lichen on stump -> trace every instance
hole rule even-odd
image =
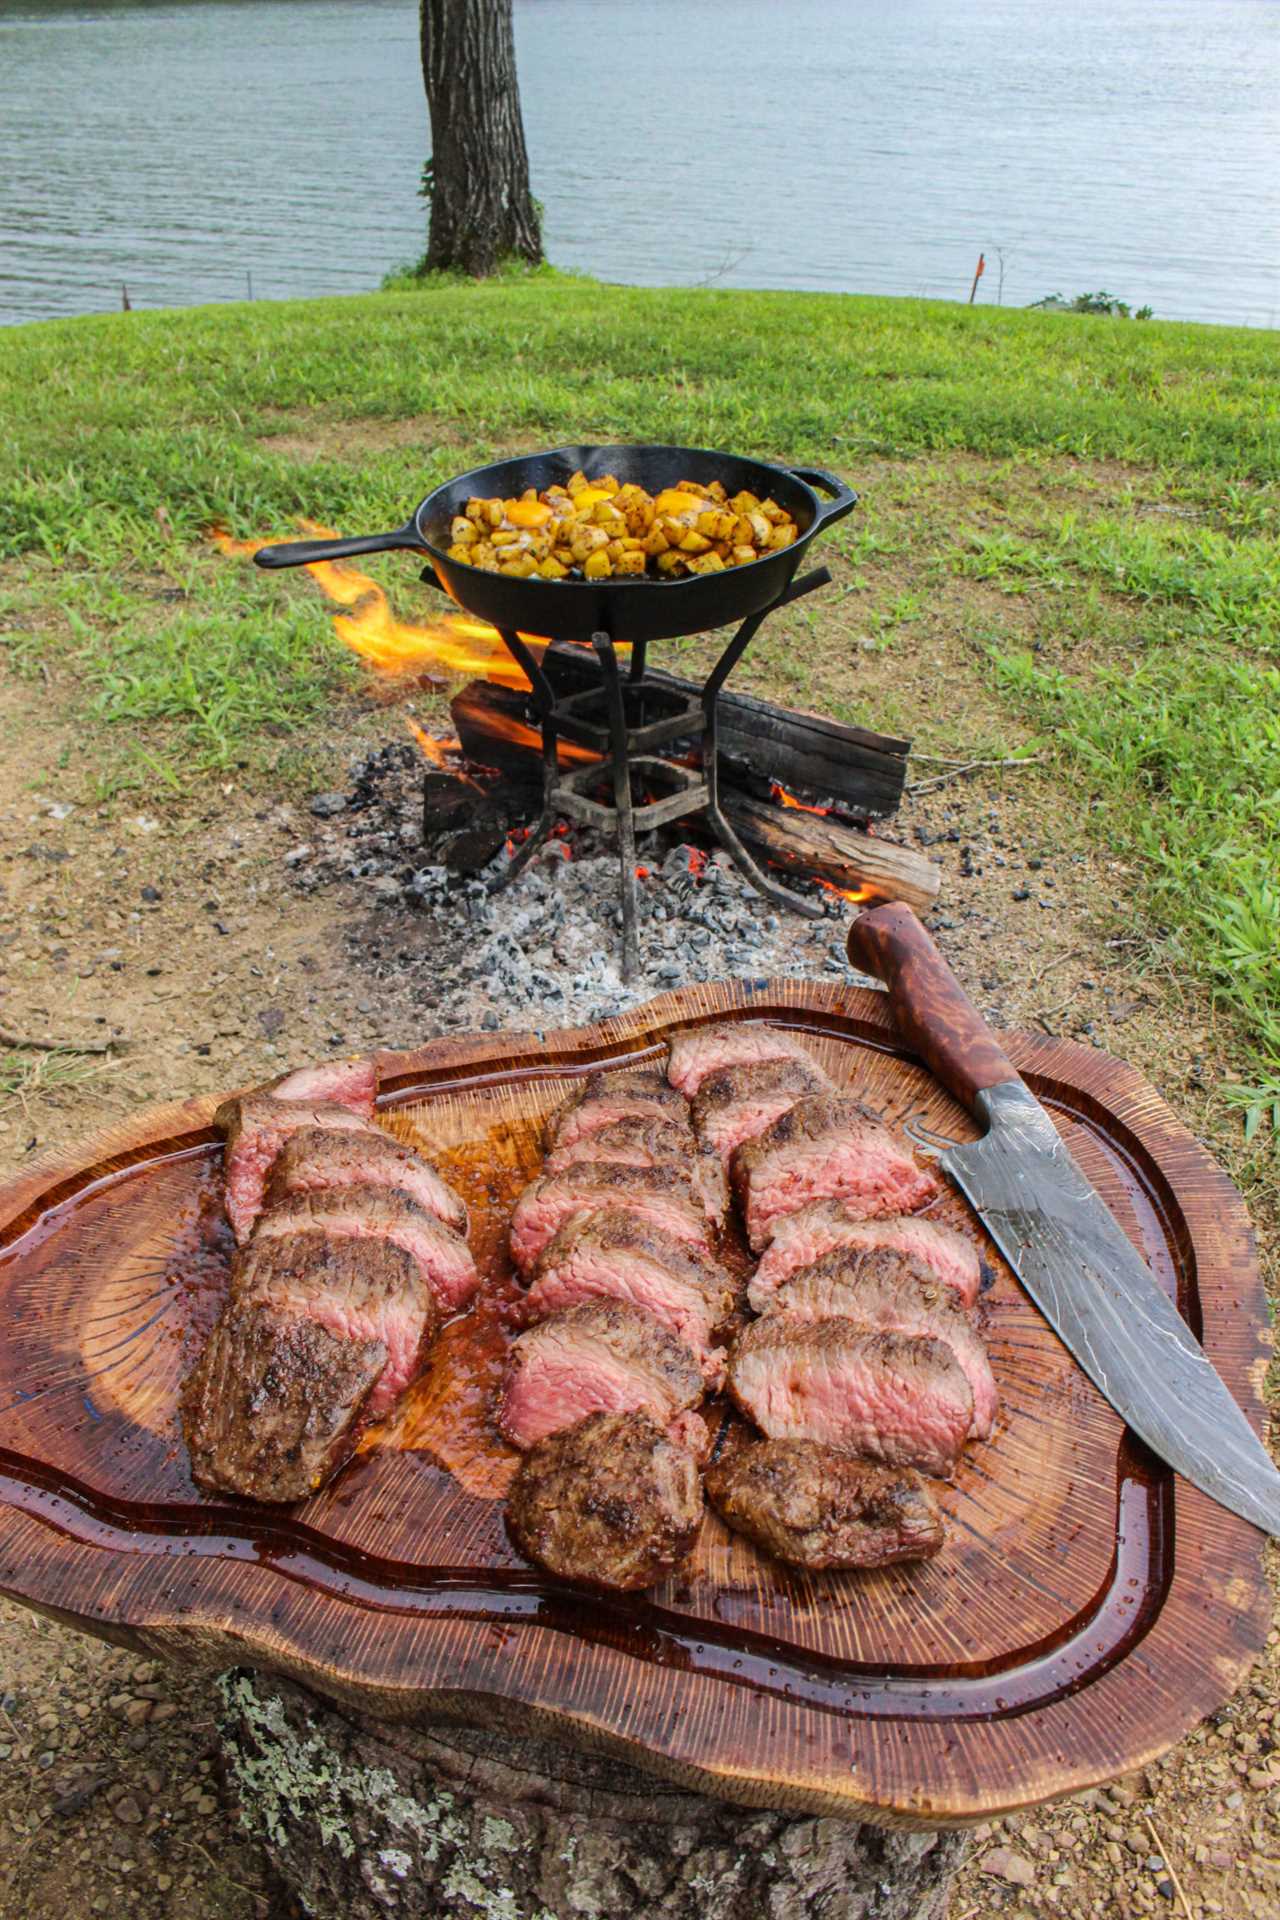
[[[410,1727],[344,1711],[275,1676],[236,1669],[220,1678],[222,1747],[247,1825],[260,1839],[278,1872],[317,1920],[384,1920],[608,1920],[632,1914],[658,1920],[943,1920],[953,1879],[967,1844],[962,1834],[891,1830],[853,1821],[748,1809],[691,1793],[608,1757],[522,1734],[440,1720]]]

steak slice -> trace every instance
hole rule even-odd
[[[810,1440],[764,1440],[739,1448],[710,1467],[705,1480],[710,1501],[726,1523],[769,1553],[790,1564],[816,1570],[870,1568],[933,1556],[944,1542],[943,1523],[933,1497],[914,1470],[875,1464]]]
[[[922,1263],[887,1249],[838,1248],[786,1280],[769,1299],[769,1310],[803,1320],[841,1317],[878,1330],[932,1335],[949,1345],[969,1381],[974,1401],[970,1437],[988,1439],[994,1426],[997,1392],[986,1350],[974,1326],[951,1290],[942,1285]]]
[[[376,1092],[376,1070],[373,1058],[365,1058],[328,1062],[295,1070],[272,1083],[266,1091],[279,1100],[323,1101],[342,1106],[366,1118],[373,1118]]]
[[[235,1258],[231,1286],[231,1302],[244,1305],[262,1302],[287,1315],[308,1318],[338,1338],[357,1344],[369,1341],[381,1343],[386,1359],[368,1403],[368,1415],[376,1419],[388,1411],[415,1377],[441,1324],[442,1314],[433,1292],[410,1253],[388,1240],[337,1237],[313,1229],[279,1236],[259,1236]]]
[[[973,1393],[955,1355],[945,1343],[933,1337],[874,1331],[837,1317],[800,1323],[783,1314],[771,1314],[744,1329],[730,1355],[728,1387],[737,1404],[771,1438],[811,1439],[897,1465],[914,1466],[947,1478],[952,1472],[973,1418]]]
[[[743,1203],[750,1244],[758,1251],[768,1242],[775,1222],[818,1199],[843,1199],[848,1209],[864,1218],[906,1213],[936,1197],[941,1188],[934,1174],[923,1171],[872,1110],[848,1095],[829,1093],[801,1099],[757,1136],[736,1148],[731,1161],[732,1176]]]
[[[745,1140],[754,1137],[800,1098],[830,1090],[832,1083],[816,1062],[790,1058],[742,1063],[714,1071],[704,1078],[692,1103],[694,1125],[702,1145],[727,1160],[735,1147]]]
[[[621,1117],[563,1143],[557,1142],[545,1161],[544,1173],[556,1173],[571,1165],[584,1161],[631,1166],[652,1166],[672,1161],[688,1163],[691,1143],[687,1119],[682,1122],[654,1112],[646,1115],[631,1114]]]
[[[304,1127],[289,1138],[274,1162],[267,1183],[265,1201],[269,1207],[293,1195],[352,1187],[399,1190],[464,1237],[469,1225],[466,1206],[430,1162],[379,1129],[368,1133]]]
[[[260,1215],[254,1244],[313,1230],[335,1237],[389,1242],[410,1255],[442,1311],[450,1315],[465,1305],[479,1285],[479,1276],[466,1241],[397,1188],[383,1192],[347,1189],[291,1196]]]
[[[523,1272],[528,1273],[547,1244],[570,1217],[577,1212],[607,1207],[629,1211],[685,1244],[709,1252],[707,1216],[701,1198],[694,1191],[687,1169],[670,1164],[654,1168],[636,1168],[590,1162],[576,1164],[560,1173],[540,1176],[527,1187],[513,1210],[510,1231],[511,1255]]]
[[[702,1519],[703,1499],[697,1464],[685,1448],[671,1440],[644,1410],[599,1412],[540,1441],[523,1458],[508,1497],[507,1518],[514,1538],[526,1556],[557,1576],[623,1591],[650,1587],[674,1571],[691,1551]]]
[[[714,1346],[714,1333],[736,1306],[735,1291],[723,1270],[712,1259],[635,1215],[610,1207],[572,1214],[538,1258],[525,1304],[527,1315],[534,1321],[593,1299],[615,1299],[644,1310],[682,1339],[697,1357],[709,1386],[719,1385],[723,1376],[724,1353]]]
[[[759,1022],[732,1022],[680,1032],[671,1037],[667,1078],[673,1086],[691,1100],[709,1074],[725,1068],[748,1063],[790,1059],[815,1067],[814,1056],[793,1033]]]
[[[694,1355],[685,1343],[641,1309],[615,1301],[597,1301],[570,1308],[521,1333],[512,1346],[499,1424],[506,1437],[522,1450],[594,1413],[643,1409],[664,1429],[703,1398],[702,1374]]]
[[[336,1103],[317,1101],[286,1101],[260,1091],[225,1101],[214,1114],[214,1123],[225,1135],[224,1179],[226,1211],[238,1243],[246,1241],[263,1206],[266,1182],[276,1158],[288,1139],[301,1128],[353,1131],[366,1135],[379,1133],[373,1122]]]
[[[667,1082],[660,1066],[617,1071],[597,1070],[586,1075],[573,1092],[547,1120],[547,1139],[554,1147],[567,1146],[583,1136],[627,1117],[657,1119],[664,1116],[688,1128],[688,1104]]]
[[[939,1281],[950,1287],[965,1308],[975,1305],[981,1278],[980,1256],[974,1244],[959,1233],[925,1218],[891,1217],[866,1221],[842,1201],[818,1201],[775,1221],[771,1239],[760,1260],[749,1290],[750,1305],[758,1312],[766,1311],[769,1296],[787,1277],[839,1247],[892,1249],[924,1262]]]
[[[182,1392],[182,1412],[193,1476],[202,1485],[264,1501],[289,1502],[305,1499],[329,1477],[353,1447],[367,1403],[388,1358],[380,1340],[344,1340],[308,1317],[283,1312],[264,1299],[245,1304],[228,1302]]]

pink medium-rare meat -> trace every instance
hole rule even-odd
[[[452,1314],[465,1305],[479,1285],[479,1276],[466,1241],[399,1190],[371,1191],[344,1189],[329,1192],[295,1195],[264,1212],[257,1223],[255,1243],[313,1230],[338,1238],[347,1237],[387,1241],[410,1254],[444,1314]]]
[[[955,1355],[968,1379],[974,1401],[970,1437],[988,1439],[994,1426],[997,1392],[987,1353],[974,1326],[951,1290],[940,1283],[922,1262],[886,1249],[869,1249],[837,1248],[810,1266],[788,1277],[770,1298],[768,1310],[802,1320],[844,1318],[878,1330],[930,1335],[944,1341]]]
[[[392,1407],[416,1375],[443,1319],[440,1307],[412,1255],[387,1240],[332,1237],[322,1231],[308,1230],[278,1237],[258,1237],[235,1257],[229,1300],[236,1310],[260,1300],[287,1317],[309,1319],[339,1339],[359,1345],[372,1341],[381,1344],[386,1358],[368,1402],[368,1416],[378,1419]]]
[[[214,1114],[214,1123],[225,1135],[224,1179],[226,1211],[238,1243],[245,1243],[262,1208],[268,1176],[280,1151],[293,1134],[306,1127],[379,1134],[373,1122],[338,1104],[320,1101],[284,1101],[269,1093],[255,1093],[226,1100]]]
[[[834,1447],[946,1477],[952,1473],[973,1419],[972,1388],[952,1350],[936,1337],[874,1331],[837,1317],[800,1323],[783,1314],[770,1314],[747,1327],[734,1344],[729,1363],[729,1387],[735,1401],[769,1438],[813,1439]]]
[[[971,1241],[949,1228],[924,1218],[890,1217],[866,1221],[842,1201],[818,1201],[774,1221],[772,1236],[759,1262],[749,1290],[750,1303],[756,1312],[765,1312],[769,1296],[789,1276],[839,1247],[874,1249],[882,1246],[922,1261],[942,1283],[950,1287],[965,1308],[975,1305],[981,1280],[980,1255]]]
[[[814,1062],[788,1058],[743,1063],[717,1070],[704,1078],[691,1105],[695,1129],[702,1145],[727,1160],[736,1146],[754,1137],[799,1099],[831,1089],[830,1079]]]
[[[671,1085],[692,1100],[704,1080],[712,1073],[734,1065],[792,1058],[808,1065],[815,1065],[813,1055],[794,1034],[760,1022],[735,1022],[686,1030],[671,1037],[668,1076]]]
[[[935,1175],[922,1170],[874,1112],[851,1096],[829,1093],[801,1099],[758,1136],[743,1143],[732,1155],[731,1172],[743,1206],[750,1244],[757,1252],[766,1245],[777,1221],[820,1199],[839,1199],[864,1218],[907,1213],[935,1197],[941,1189]]]
[[[664,1430],[698,1402],[703,1394],[702,1373],[690,1348],[646,1312],[616,1301],[595,1301],[560,1312],[521,1334],[512,1346],[499,1419],[500,1429],[512,1443],[523,1450],[597,1412],[646,1411]]]
[[[672,1161],[686,1163],[690,1156],[690,1139],[687,1121],[681,1123],[657,1113],[650,1115],[627,1115],[553,1147],[544,1164],[543,1172],[553,1174],[582,1161],[629,1166],[652,1166]]]
[[[371,1057],[351,1060],[327,1062],[295,1070],[274,1082],[266,1090],[276,1099],[291,1101],[322,1101],[342,1106],[370,1120],[374,1113],[376,1086],[375,1063]]]
[[[510,1226],[510,1246],[513,1259],[523,1272],[529,1273],[548,1242],[574,1214],[606,1207],[626,1211],[641,1218],[681,1242],[709,1252],[708,1223],[704,1206],[685,1169],[669,1165],[653,1168],[634,1168],[608,1164],[578,1163],[558,1174],[544,1175],[531,1182],[515,1205]]]
[[[338,1337],[307,1317],[285,1314],[261,1299],[237,1309],[225,1308],[182,1390],[181,1413],[194,1479],[206,1487],[267,1502],[294,1502],[305,1498],[324,1483],[350,1453],[365,1416],[368,1400],[385,1366],[386,1351],[378,1340],[355,1342]]]
[[[663,1070],[655,1066],[624,1070],[596,1070],[586,1075],[567,1099],[548,1117],[547,1140],[552,1147],[568,1147],[579,1139],[617,1121],[633,1116],[653,1120],[665,1118],[689,1130],[688,1107],[682,1096],[667,1084]]]
[[[467,1207],[430,1162],[382,1131],[358,1132],[305,1128],[291,1136],[278,1155],[267,1181],[265,1204],[271,1206],[293,1195],[357,1187],[369,1190],[399,1190],[464,1237],[468,1229]]]
[[[724,1271],[712,1259],[651,1225],[647,1220],[612,1207],[573,1214],[539,1256],[525,1304],[526,1317],[532,1322],[591,1300],[614,1299],[644,1310],[682,1339],[696,1355],[710,1387],[721,1384],[725,1354],[715,1346],[715,1331],[734,1310],[736,1294]]]

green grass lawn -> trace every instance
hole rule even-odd
[[[48,323],[0,333],[0,643],[15,671],[58,670],[129,751],[106,756],[109,779],[183,786],[193,771],[236,764],[288,736],[354,674],[298,583],[213,561],[203,536],[215,520],[242,535],[288,531],[294,514],[319,514],[351,531],[393,524],[433,484],[510,446],[614,439],[683,441],[880,476],[831,542],[842,564],[837,612],[812,616],[817,649],[803,665],[773,653],[780,690],[847,712],[838,668],[853,616],[863,645],[910,651],[944,618],[960,631],[974,675],[1043,738],[1098,834],[1134,862],[1139,907],[1238,1020],[1248,1064],[1239,1097],[1251,1128],[1280,1113],[1280,336],[1270,333],[839,296],[618,289],[549,274],[479,286]],[[943,696],[922,728],[931,747],[965,746]]]

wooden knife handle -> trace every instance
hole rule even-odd
[[[889,990],[901,1036],[923,1059],[940,1082],[971,1111],[976,1093],[1019,1076],[995,1037],[974,1008],[929,935],[909,907],[894,902],[865,911],[854,920],[848,936],[848,955],[854,966],[881,979]]]

